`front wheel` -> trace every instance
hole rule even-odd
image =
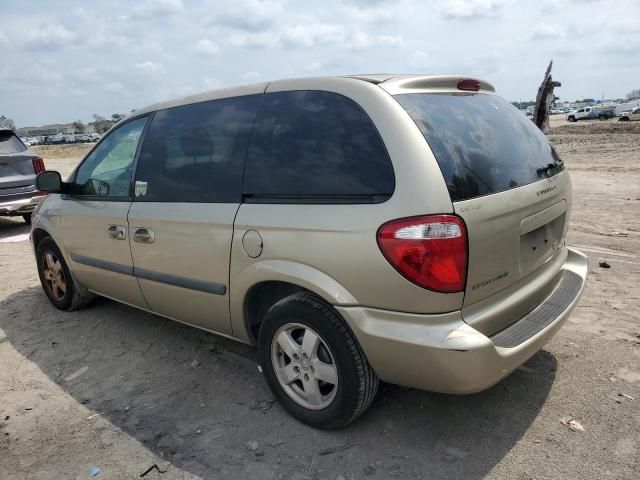
[[[574,116],[570,116],[569,118],[568,116],[568,121],[572,123],[577,121],[575,117]]]
[[[38,272],[42,287],[50,301],[57,309],[68,311],[73,311],[86,305],[92,301],[90,297],[84,296],[80,293],[71,275],[67,265],[57,245],[51,237],[47,237],[40,242],[36,250],[36,256]]]
[[[258,344],[259,358],[268,384],[275,396],[289,413],[303,422],[315,427],[333,429],[344,427],[366,411],[376,394],[379,381],[355,338],[342,319],[332,307],[311,293],[297,293],[279,301],[268,310],[259,333]]]
[[[31,224],[32,218],[32,213],[25,213],[27,214],[23,214],[22,217],[26,224],[29,225]]]

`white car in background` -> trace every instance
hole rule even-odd
[[[620,115],[619,120],[620,121],[640,121],[640,106],[639,106],[628,112],[624,112]]]

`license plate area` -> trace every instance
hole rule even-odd
[[[520,273],[525,274],[535,269],[553,258],[562,247],[564,227],[566,218],[566,211],[551,221],[531,231],[520,236]]]

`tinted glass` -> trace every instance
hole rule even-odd
[[[247,159],[244,189],[245,193],[258,198],[322,198],[328,199],[342,197],[347,200],[366,201],[382,200],[392,194],[394,189],[394,175],[390,160],[380,137],[372,122],[362,109],[350,99],[334,93],[315,91],[292,91],[266,94],[257,117]]]
[[[74,184],[74,194],[107,197],[114,197],[129,198],[130,190],[133,162],[138,144],[140,138],[146,122],[146,116],[126,123],[109,133],[86,158],[77,171]]]
[[[140,188],[139,182],[146,183],[146,193],[137,195],[135,201],[174,202],[196,202],[227,203],[240,202],[243,166],[252,125],[260,99],[260,95],[253,95],[212,101],[183,106],[156,112],[142,146],[136,172],[136,189]]]
[[[400,94],[394,97],[405,109],[413,119],[429,144],[437,160],[448,187],[452,200],[462,200],[503,191],[537,181],[554,175],[565,169],[564,165],[544,135],[535,124],[504,99],[494,95],[482,94],[419,94]]]
[[[13,132],[6,130],[0,130],[0,154],[10,154],[22,152],[28,149]]]

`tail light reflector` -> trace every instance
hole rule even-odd
[[[32,159],[33,164],[34,172],[36,175],[45,171],[46,170],[45,165],[43,159],[39,157],[36,157]]]
[[[459,217],[452,215],[431,215],[393,220],[382,225],[378,230],[377,239],[380,250],[393,267],[408,280],[422,287],[436,292],[451,293],[464,291],[467,273],[467,234],[465,224]]]

